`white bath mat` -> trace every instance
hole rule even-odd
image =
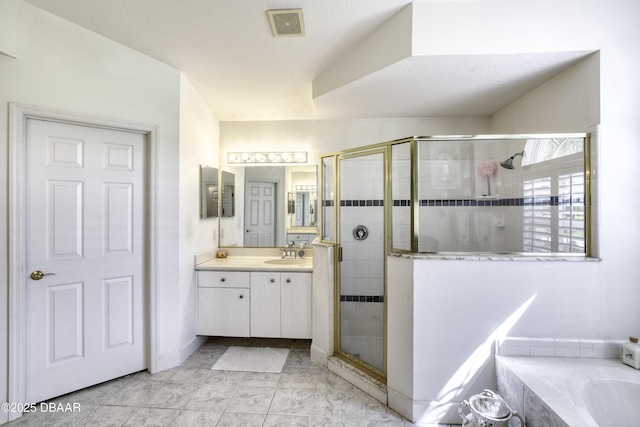
[[[247,347],[231,346],[220,358],[211,369],[214,370],[256,372],[272,372],[277,373],[281,372],[289,353],[289,349],[284,349],[264,347]]]

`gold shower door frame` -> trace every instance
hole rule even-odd
[[[334,237],[335,241],[334,278],[334,355],[344,361],[354,366],[379,381],[386,383],[387,366],[386,361],[387,339],[387,307],[386,296],[387,292],[386,271],[386,253],[388,252],[390,239],[388,234],[390,230],[389,221],[390,215],[390,187],[389,172],[390,144],[381,144],[380,145],[334,155],[334,187],[335,191],[334,204]],[[383,277],[384,300],[383,305],[383,343],[382,347],[383,369],[381,370],[371,365],[342,349],[341,310],[341,298],[342,257],[340,211],[341,189],[340,181],[341,175],[341,161],[368,156],[382,153],[382,170],[384,186],[383,194],[384,206],[384,229],[383,258],[384,262]]]

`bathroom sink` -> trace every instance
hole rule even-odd
[[[302,265],[309,264],[309,261],[306,259],[283,258],[285,259],[275,259],[264,261],[265,264],[280,265]]]

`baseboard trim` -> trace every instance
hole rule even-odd
[[[310,357],[312,361],[324,367],[328,367],[328,358],[329,356],[326,351],[322,350],[321,348],[317,347],[312,344],[310,348]]]
[[[206,341],[207,337],[201,336],[194,336],[180,351],[180,364],[184,363],[202,344]]]

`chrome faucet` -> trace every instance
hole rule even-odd
[[[295,243],[293,241],[289,241],[286,246],[282,251],[282,258],[292,257],[296,258],[297,256],[296,250],[293,248]]]

